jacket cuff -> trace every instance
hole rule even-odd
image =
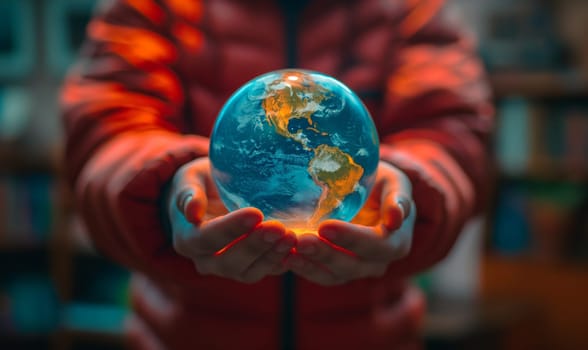
[[[413,139],[387,144],[382,144],[380,151],[381,159],[388,162],[402,170],[409,178],[412,184],[412,193],[416,206],[417,217],[413,234],[413,240],[411,250],[408,256],[390,264],[389,273],[396,275],[412,275],[430,267],[445,257],[453,245],[463,225],[472,214],[475,200],[473,187],[472,183],[458,164],[442,146],[429,140]]]
[[[194,159],[208,155],[208,139],[196,136],[184,136],[169,132],[128,133],[120,135],[102,146],[86,164],[78,179],[76,193],[82,214],[97,249],[130,268],[146,272],[153,277],[186,281],[198,276],[191,261],[177,254],[173,248],[165,231],[162,209],[163,192],[178,168]]]

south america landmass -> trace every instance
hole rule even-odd
[[[293,73],[287,72],[282,78],[270,83],[266,89],[267,95],[262,104],[268,123],[275,128],[278,134],[301,144],[305,150],[314,152],[313,157],[310,161],[307,170],[315,183],[322,189],[316,209],[308,223],[308,228],[315,228],[322,218],[337,208],[346,196],[353,192],[364,171],[362,167],[354,161],[352,157],[337,147],[323,144],[313,148],[309,147],[306,139],[301,129],[292,134],[288,128],[291,119],[306,119],[308,123],[307,131],[327,134],[317,129],[312,119],[314,113],[330,92],[325,88],[315,83],[304,73]]]

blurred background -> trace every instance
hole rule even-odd
[[[414,278],[426,293],[430,305],[424,329],[428,349],[588,349],[588,118],[588,0],[452,0],[448,15],[464,19],[480,41],[479,52],[489,70],[497,111],[497,128],[493,143],[495,181],[488,184],[493,193],[486,215],[470,222],[450,256],[436,268]],[[62,133],[56,97],[64,74],[84,37],[84,30],[96,0],[0,0],[0,349],[122,349],[121,327],[129,306],[127,293],[128,271],[113,264],[92,249],[73,210],[68,190],[62,185],[59,156]]]

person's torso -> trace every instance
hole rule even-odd
[[[177,39],[180,49],[178,72],[185,84],[186,98],[186,131],[208,136],[218,113],[229,96],[248,80],[267,72],[285,68],[298,68],[318,71],[338,78],[358,94],[376,120],[386,81],[386,72],[392,67],[390,57],[395,35],[393,28],[403,1],[337,1],[331,0],[309,1],[276,1],[266,0],[250,1],[220,0],[203,2],[200,19],[194,22],[181,18],[177,20],[192,28],[195,39]],[[194,46],[182,45],[182,42],[198,42]]]
[[[340,79],[360,96],[377,123],[377,113],[385,86],[386,71],[390,69],[389,58],[394,35],[394,24],[401,1],[337,1],[327,0],[302,2],[261,0],[253,1],[220,0],[201,2],[199,19],[176,18],[177,26],[184,26],[185,37],[177,36],[179,54],[178,73],[185,85],[185,124],[183,132],[208,136],[218,113],[229,96],[245,82],[266,72],[286,68],[300,68],[318,71]],[[284,284],[284,277],[270,277],[250,286],[220,278],[212,277],[194,289],[162,283],[148,283],[148,287],[136,288],[135,303],[139,303],[139,314],[155,327],[154,323],[165,312],[152,305],[158,303],[145,295],[145,288],[157,290],[174,311],[170,323],[176,325],[164,331],[155,331],[163,338],[168,334],[175,334],[182,339],[169,338],[166,342],[178,348],[227,349],[239,347],[246,349],[278,349],[285,333],[292,332],[296,343],[293,349],[338,349],[378,348],[394,343],[401,332],[413,342],[419,323],[422,300],[411,306],[404,301],[406,289],[405,281],[368,279],[328,288],[319,286],[299,278],[292,284]],[[292,303],[287,312],[284,308],[284,303]],[[286,294],[292,300],[284,300]]]

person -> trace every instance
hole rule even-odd
[[[465,222],[483,207],[489,160],[487,141],[492,128],[492,109],[482,67],[475,55],[473,40],[445,15],[443,0],[298,1],[119,0],[103,2],[90,23],[80,58],[67,76],[62,93],[68,180],[74,188],[76,203],[97,249],[135,272],[131,282],[132,314],[127,325],[129,343],[139,349],[419,349],[425,304],[422,294],[408,282],[410,277],[432,266],[447,254]],[[257,208],[245,208],[228,213],[222,207],[209,173],[208,136],[219,110],[232,92],[256,75],[288,67],[309,69],[337,77],[359,95],[374,119],[381,142],[376,184],[367,202],[353,222],[323,221],[316,235],[295,235],[279,221],[265,221]]]

